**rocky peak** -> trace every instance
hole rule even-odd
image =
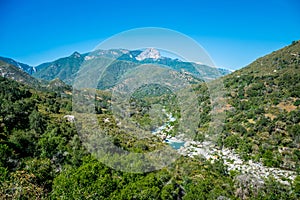
[[[161,57],[160,53],[157,49],[153,48],[148,48],[145,50],[136,57],[136,60],[140,60],[139,61],[150,58],[152,59],[156,59],[155,60],[160,58]]]
[[[75,51],[71,56],[77,58],[81,57],[81,54],[79,52]]]

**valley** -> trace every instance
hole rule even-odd
[[[134,51],[122,49],[100,50],[87,54],[74,53],[70,56],[37,66],[29,73],[27,65],[5,58],[0,58],[0,174],[0,198],[21,199],[254,199],[299,199],[300,189],[300,82],[299,69],[300,42],[296,41],[290,45],[258,59],[247,66],[232,73],[219,69],[198,65],[204,74],[195,73],[195,63],[163,57],[156,50]],[[183,78],[189,87],[173,89],[161,84],[149,84],[138,87],[134,93],[126,93],[126,83],[130,83],[138,65],[149,66],[157,65],[173,77]],[[86,61],[98,63],[104,58],[114,60],[95,89],[87,88],[82,89],[82,96],[78,95],[80,89],[68,84],[73,83],[82,63]],[[170,164],[155,170],[147,163],[129,155],[141,155],[161,149],[171,147],[179,156]],[[114,152],[108,155],[97,154],[102,147],[97,146],[97,136],[91,144],[85,145],[85,135],[78,134],[78,127],[95,130],[96,125],[107,137],[105,142],[113,144],[119,151],[112,151],[109,145],[106,150]],[[207,84],[213,84],[219,80],[224,86],[225,92],[220,100],[224,104],[216,104],[217,100],[212,98]],[[80,119],[74,117],[74,113],[87,117],[93,113],[95,127],[80,123]],[[148,172],[132,173],[120,170],[121,165],[134,169],[141,169]],[[123,99],[116,99],[121,95],[131,94],[128,102]],[[170,161],[173,157],[166,160],[155,157],[150,159],[165,162]],[[111,161],[116,167],[109,167],[102,161]],[[224,116],[220,121],[213,121],[220,113]],[[141,137],[142,129],[151,134]],[[119,94],[113,89],[124,88]],[[76,105],[73,100],[78,100]]]

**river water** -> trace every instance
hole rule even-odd
[[[152,133],[158,136],[161,136],[165,134],[164,132],[169,129],[170,129],[174,128],[170,125],[171,122],[175,122],[177,118],[173,117],[172,113],[166,113],[166,111],[167,110],[163,109],[164,114],[166,114],[168,121],[161,126],[154,130]],[[164,142],[170,145],[173,149],[177,150],[184,146],[185,142],[186,141],[181,141],[177,139],[174,137],[166,136],[166,139],[164,139]]]

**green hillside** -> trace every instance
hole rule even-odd
[[[0,61],[7,63],[16,67],[31,75],[37,70],[33,67],[23,63],[19,62],[16,61],[10,58],[2,57],[0,55]]]
[[[45,92],[29,88],[14,81],[0,77],[0,102],[0,151],[1,155],[0,164],[0,199],[7,199],[146,199],[229,199],[242,199],[241,194],[254,199],[297,199],[300,191],[299,187],[300,183],[298,179],[290,186],[283,185],[271,179],[266,179],[265,184],[253,186],[245,191],[245,185],[236,179],[236,174],[229,172],[224,165],[222,160],[217,160],[213,163],[201,157],[190,158],[183,156],[169,166],[157,171],[145,173],[132,173],[118,171],[108,167],[98,160],[84,148],[73,122],[66,117],[71,113],[71,100],[70,91],[65,91],[65,95],[53,92]],[[138,140],[131,134],[119,134],[115,125],[109,124],[114,144],[133,152],[139,152],[152,151],[154,146],[165,145],[155,138],[144,140]],[[98,115],[100,126],[104,125],[106,118],[113,119],[107,106],[111,95],[105,92],[97,91],[99,101],[96,105],[102,110]],[[128,160],[129,164],[133,160]]]
[[[215,198],[224,194],[233,198],[233,185],[228,183],[233,181],[230,176],[224,174],[222,165],[215,166],[204,160],[195,160],[182,157],[175,163],[158,171],[147,173],[130,173],[122,172],[109,168],[99,161],[83,147],[79,136],[72,121],[68,121],[68,117],[71,113],[71,91],[65,91],[65,96],[59,93],[36,90],[8,79],[0,77],[0,107],[0,151],[1,155],[0,164],[0,199],[62,199],[147,199],[151,197],[155,199],[170,199],[186,197],[192,199],[195,190],[205,198]],[[154,146],[164,145],[155,137],[140,141],[130,134],[119,134],[115,125],[111,124],[112,135],[114,143],[130,151],[137,152],[152,151]],[[104,125],[104,119],[113,117],[107,109],[107,103],[110,98],[110,94],[99,91],[98,95],[101,100],[96,104],[101,110],[98,115],[100,124]],[[205,182],[201,181],[197,176],[205,176]],[[195,187],[195,184],[201,184],[201,188]]]
[[[36,79],[32,77],[21,69],[13,65],[0,60],[0,76],[12,79],[17,81],[31,86],[36,85],[36,86],[40,84],[39,83]]]
[[[36,67],[37,71],[37,72],[32,75],[36,78],[37,78],[50,81],[56,78],[58,78],[68,84],[71,84],[76,76],[76,74],[84,60],[84,56],[76,52],[74,52],[71,56],[67,57],[61,58],[55,61],[41,64]]]
[[[185,94],[195,93],[197,98],[179,102],[176,95],[168,89],[155,84],[141,87],[131,97],[128,111],[133,123],[123,124],[126,129],[122,129],[117,120],[117,116],[112,107],[114,100],[111,92],[98,90],[92,97],[87,89],[82,98],[95,99],[93,109],[99,126],[109,137],[108,141],[123,150],[135,153],[144,153],[153,151],[170,145],[158,135],[141,138],[129,127],[134,124],[151,131],[157,127],[166,124],[169,116],[154,112],[164,108],[165,112],[170,112],[174,118],[162,132],[170,139],[180,133],[196,132],[193,141],[188,141],[191,148],[205,150],[205,144],[213,154],[208,158],[202,153],[187,151],[187,147],[179,149],[179,159],[157,171],[140,173],[123,172],[109,167],[100,161],[106,159],[117,161],[116,157],[99,158],[97,154],[87,151],[90,147],[83,144],[84,138],[77,132],[72,115],[72,100],[78,91],[73,90],[57,78],[48,84],[48,88],[34,88],[4,77],[0,78],[0,199],[163,199],[290,199],[295,200],[300,198],[299,151],[300,129],[299,62],[300,42],[296,42],[291,45],[259,59],[246,67],[220,79],[223,83],[227,91],[225,95],[225,107],[216,111],[226,113],[224,129],[212,137],[216,133],[209,128],[212,115],[211,101],[206,83],[199,81],[193,83],[191,88],[179,90]],[[252,160],[252,164],[262,163],[259,169],[269,169],[268,174],[264,174],[261,179],[252,172],[246,173],[238,169],[229,169],[227,164],[236,162],[229,159],[223,159],[221,152],[237,152],[244,161]],[[200,113],[197,130],[191,130],[193,120],[189,120],[196,108],[191,106],[190,102],[198,103]],[[139,162],[131,158],[126,157],[118,162],[137,168],[143,168],[147,163]],[[295,174],[295,178],[285,177],[275,178],[276,173],[282,169]],[[179,127],[179,119],[183,116],[187,116],[186,123]],[[85,114],[80,106],[73,109],[77,112]],[[188,108],[181,113],[180,107],[186,103]],[[204,143],[213,137],[216,144]],[[237,164],[237,166],[251,168],[251,164],[248,165]],[[194,143],[199,140],[203,143]]]
[[[298,41],[284,48],[258,59],[246,67],[222,78],[224,84],[228,91],[227,98],[228,107],[225,128],[220,138],[219,143],[227,147],[235,148],[246,159],[262,160],[265,165],[279,167],[296,170],[299,170],[300,164],[300,85],[300,42]]]

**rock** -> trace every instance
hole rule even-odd
[[[149,48],[147,49],[137,56],[136,59],[137,60],[141,61],[145,59],[154,59],[156,60],[160,58],[161,57],[159,51],[153,48]]]
[[[72,115],[66,115],[62,118],[66,118],[67,120],[67,121],[71,122],[75,122],[75,117]]]
[[[108,118],[106,118],[102,121],[105,123],[109,123],[110,121],[110,119]]]

